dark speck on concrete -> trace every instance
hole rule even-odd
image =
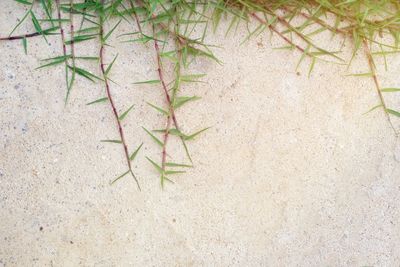
[[[24,133],[24,134],[28,131],[28,127],[27,123],[24,123],[21,129],[22,133]]]
[[[43,231],[43,227],[41,225],[39,229],[41,231]]]

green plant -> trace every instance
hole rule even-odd
[[[148,105],[165,117],[165,129],[149,130],[143,126],[144,130],[154,142],[160,146],[161,156],[160,163],[156,160],[146,157],[160,175],[161,187],[173,175],[183,173],[194,164],[187,143],[209,128],[204,128],[194,133],[183,133],[175,110],[201,97],[183,94],[184,87],[199,81],[206,74],[190,73],[190,65],[196,57],[204,57],[219,63],[212,51],[213,46],[204,42],[206,35],[217,28],[223,18],[231,20],[225,34],[237,29],[239,23],[245,23],[249,31],[246,40],[260,34],[267,30],[281,38],[287,45],[280,48],[300,51],[299,67],[306,57],[310,59],[309,74],[320,60],[329,64],[350,64],[357,53],[364,53],[370,72],[353,75],[372,79],[379,99],[379,104],[370,110],[381,108],[396,135],[396,130],[391,121],[393,116],[400,117],[400,113],[386,104],[384,94],[399,92],[400,88],[381,88],[377,75],[375,58],[381,57],[385,58],[399,52],[400,20],[400,3],[394,0],[376,1],[368,0],[337,1],[315,0],[311,1],[283,0],[217,0],[213,1],[161,0],[62,0],[42,0],[38,1],[14,0],[27,7],[27,12],[13,30],[8,37],[1,37],[0,41],[22,40],[25,53],[27,53],[27,39],[39,36],[46,38],[55,35],[62,40],[60,56],[45,59],[39,68],[63,65],[65,69],[66,85],[65,104],[68,101],[77,76],[96,82],[100,82],[105,88],[105,96],[87,104],[90,105],[107,102],[112,111],[119,136],[117,140],[102,140],[102,142],[114,143],[122,146],[128,170],[114,179],[113,183],[130,174],[135,180],[140,190],[140,185],[133,171],[131,163],[137,156],[143,143],[130,154],[121,121],[125,119],[134,106],[129,107],[121,114],[117,111],[111,85],[110,71],[118,56],[107,65],[104,59],[109,38],[116,31],[119,25],[125,22],[132,23],[133,32],[123,33],[119,35],[123,42],[152,43],[158,79],[136,82],[144,86],[148,84],[157,84],[162,92],[165,106],[161,107],[148,101]],[[351,39],[353,46],[352,57],[347,61],[342,58],[341,49],[334,51],[320,47],[316,39],[323,32],[329,32],[333,35],[340,35],[342,40]],[[188,163],[168,162],[168,145],[174,136],[184,147]],[[100,45],[98,56],[77,56],[74,43],[97,39]],[[35,32],[22,35],[12,35],[27,18],[31,19]],[[84,69],[78,65],[80,60],[98,61],[99,75],[93,70]],[[36,14],[39,9],[45,15],[40,19]],[[111,22],[112,27],[106,31],[105,22]],[[76,18],[80,18],[79,28],[75,22]]]

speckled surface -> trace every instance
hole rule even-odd
[[[363,57],[357,57],[350,70],[338,65],[318,64],[309,79],[307,64],[295,71],[299,53],[274,50],[282,42],[266,33],[243,45],[239,45],[247,33],[242,28],[237,35],[224,38],[224,31],[217,32],[209,41],[224,47],[215,51],[224,64],[199,60],[193,67],[193,72],[209,74],[203,83],[184,87],[185,95],[196,94],[204,98],[181,109],[178,116],[185,130],[192,131],[208,125],[213,127],[190,145],[196,168],[175,178],[175,184],[169,185],[162,191],[156,174],[144,156],[159,157],[159,151],[140,127],[160,128],[165,121],[146,105],[146,101],[162,104],[161,92],[157,86],[139,86],[132,83],[156,77],[152,47],[120,43],[108,49],[108,58],[120,54],[111,77],[120,84],[112,86],[119,111],[135,103],[133,112],[123,122],[131,150],[144,141],[144,147],[134,165],[143,190],[139,193],[133,180],[127,177],[110,187],[109,181],[126,169],[120,147],[98,142],[102,139],[115,139],[117,135],[112,115],[106,104],[85,106],[89,102],[104,95],[104,87],[79,79],[72,93],[70,103],[65,107],[63,103],[65,90],[63,67],[36,70],[40,59],[60,54],[60,44],[56,37],[49,37],[50,47],[41,37],[29,40],[29,54],[25,56],[20,42],[0,42],[0,266],[329,266],[400,266],[400,140],[395,137],[382,112],[363,113],[379,102],[372,81],[346,75],[356,70],[365,71],[367,66]],[[0,34],[8,33],[24,10],[15,10],[11,1],[0,1]],[[389,59],[390,70],[383,72],[382,62],[378,62],[383,86],[399,87],[400,57]],[[400,109],[400,97],[393,95],[387,98],[391,107]],[[87,55],[94,55],[99,47],[94,44],[80,49]],[[181,155],[179,148],[172,147],[171,154]],[[86,65],[97,72],[96,64]],[[394,124],[399,130],[399,120]]]

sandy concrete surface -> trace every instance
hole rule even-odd
[[[79,78],[67,106],[63,104],[65,89],[63,67],[35,70],[41,59],[60,54],[60,44],[57,37],[49,37],[50,46],[41,38],[30,39],[26,57],[20,42],[0,42],[0,266],[331,266],[400,266],[400,141],[393,133],[382,111],[362,114],[379,102],[372,80],[346,75],[350,73],[368,71],[364,57],[357,57],[349,71],[345,66],[318,63],[308,79],[308,63],[295,70],[300,53],[272,49],[284,45],[280,40],[265,33],[240,46],[246,35],[245,27],[241,27],[235,36],[224,37],[224,30],[217,31],[209,41],[224,48],[214,50],[223,63],[219,65],[206,60],[198,60],[192,67],[192,73],[209,73],[204,82],[183,87],[184,95],[195,94],[203,98],[183,108],[177,114],[183,128],[189,132],[208,126],[213,127],[189,145],[196,166],[186,174],[174,177],[175,184],[168,184],[163,192],[160,187],[158,176],[144,156],[160,159],[159,149],[142,130],[142,126],[152,129],[162,127],[165,121],[146,104],[146,100],[163,105],[161,90],[156,86],[133,85],[138,81],[156,78],[152,45],[117,43],[106,51],[110,61],[117,52],[119,56],[111,75],[119,85],[111,84],[120,111],[134,104],[134,109],[123,123],[131,151],[143,141],[144,146],[133,166],[143,189],[139,192],[132,178],[125,178],[112,186],[108,183],[126,169],[120,146],[101,143],[101,139],[117,139],[115,123],[108,105],[85,106],[89,102],[105,95],[103,86]],[[383,62],[377,62],[383,87],[400,87],[400,57],[389,59],[389,71],[383,71]],[[8,33],[23,12],[5,1],[0,2],[0,34]],[[76,49],[86,55],[96,55],[98,47],[95,43]],[[399,95],[392,94],[386,98],[391,107],[400,109]],[[178,145],[172,145],[170,152],[178,162],[182,153]],[[95,63],[87,63],[88,68],[98,73]],[[119,30],[126,31],[132,26],[125,24]],[[321,43],[328,44],[332,41],[327,37]],[[399,120],[394,119],[395,126],[400,129]]]

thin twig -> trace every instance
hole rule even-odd
[[[315,57],[312,55],[303,48],[296,44],[279,31],[272,25],[268,23],[264,20],[260,18],[257,14],[253,13],[250,14],[250,15],[262,24],[263,24],[267,25],[270,30],[274,32],[285,41],[290,45],[294,47],[301,52],[306,54],[311,57]]]
[[[163,78],[159,77],[162,83],[163,89],[164,87],[164,93],[166,90],[166,100],[168,105],[170,109],[170,113],[169,114],[171,117],[176,130],[180,132],[180,128],[177,120],[171,99],[171,98],[168,93],[165,80]],[[184,37],[180,36],[177,32],[171,32],[167,26],[162,23],[158,23],[160,24],[157,24],[160,28],[168,32],[169,35],[176,38],[181,46],[185,45],[186,41]],[[193,163],[192,159],[190,155],[185,141],[183,137],[179,136],[186,152],[186,154],[190,162]],[[134,12],[136,23],[140,32],[143,34],[138,15]],[[157,55],[158,69],[160,70],[161,61],[160,53],[158,50]],[[157,42],[157,46],[156,50],[159,49],[157,38],[154,38],[155,43],[155,47]],[[151,14],[151,15],[154,20],[157,16],[153,14]],[[133,10],[134,6],[131,0],[130,3]],[[154,25],[153,23],[153,37],[155,33]],[[179,48],[177,53],[181,53]],[[158,70],[158,72],[160,77],[160,71],[159,72]],[[139,0],[139,2],[143,3]]]
[[[55,0],[56,3],[57,15],[58,18],[60,31],[62,44],[63,52],[63,56],[66,57],[67,53],[65,42],[65,37],[64,30],[62,26],[62,20],[60,6],[60,0]]]
[[[166,127],[164,134],[163,142],[162,155],[162,163],[161,165],[163,174],[165,171],[166,163],[166,157],[167,153],[166,151],[168,138],[171,124],[171,117],[174,112],[171,99],[168,90],[164,77],[162,67],[160,51],[159,45],[156,36],[154,39],[154,47],[156,52],[157,64],[158,69],[157,70],[159,78],[161,82],[166,101],[167,101],[168,107],[168,113]],[[155,26],[153,23],[152,28],[153,32],[153,36],[157,35],[156,34],[155,30]]]
[[[82,30],[83,25],[86,17],[86,8],[87,10],[86,5],[82,10],[82,17],[79,28],[79,31]],[[85,4],[86,4],[88,0],[86,0],[82,3]]]
[[[394,126],[390,118],[390,114],[388,112],[387,108],[381,89],[377,76],[376,71],[376,67],[369,47],[366,39],[364,37],[363,39],[363,43],[364,49],[368,62],[372,75],[373,80],[380,100],[382,106],[388,121],[396,136],[398,135],[397,131]]]
[[[167,146],[171,124],[171,113],[172,107],[168,90],[164,77],[163,73],[161,59],[160,50],[156,36],[154,39],[154,46],[156,54],[157,64],[157,72],[162,85],[163,91],[167,100],[169,112],[167,118],[165,130],[163,136],[162,149],[161,172],[161,186],[165,185],[164,184],[165,172],[166,168]],[[143,34],[139,18],[136,12],[134,11],[134,15],[138,29]],[[153,36],[155,36],[155,24],[152,24],[152,28]],[[132,1],[130,1],[130,4],[133,10],[134,10],[134,6]]]
[[[14,36],[4,37],[0,37],[0,41],[5,41],[9,40],[7,41],[17,40],[33,37],[39,36],[43,34],[42,32],[36,32],[32,33],[23,35]]]
[[[140,22],[137,12],[135,10],[134,3],[133,5],[133,0],[130,0],[129,2],[134,14],[135,20],[140,33],[144,34],[143,33],[142,28]]]
[[[339,28],[335,28],[329,25],[324,21],[314,16],[312,16],[303,12],[298,12],[296,13],[307,19],[312,20],[320,25],[325,28],[329,30],[334,33],[338,33],[344,35],[349,35],[349,32]],[[288,12],[293,12],[295,11],[287,7],[280,7],[284,10]]]
[[[67,51],[65,41],[65,35],[64,30],[62,24],[62,19],[60,5],[60,0],[55,0],[56,4],[57,15],[60,31],[62,45],[63,55],[65,59],[64,66],[65,64],[65,75],[67,90],[67,96],[65,100],[65,104],[67,103],[67,99],[69,91],[68,72],[68,66]]]
[[[71,53],[72,71],[70,83],[67,83],[67,93],[65,102],[67,103],[69,96],[71,90],[75,79],[76,65],[75,58],[75,54],[74,35],[74,22],[72,8],[73,10],[73,0],[70,0],[70,12],[69,16],[70,22],[70,41],[71,39],[70,47]]]
[[[177,61],[175,67],[175,82],[174,89],[172,93],[172,101],[175,101],[176,96],[180,86],[180,80],[179,78],[181,74],[182,52],[182,47],[186,46],[188,41],[186,38],[179,34],[179,21],[177,18],[174,22],[174,29],[173,36],[175,41],[175,45],[177,53]],[[187,156],[190,162],[193,163],[192,159],[185,141],[184,137],[180,135],[179,137],[180,137],[182,144],[185,150]],[[174,123],[176,128],[180,133],[180,130],[178,126],[178,123],[175,118],[175,119]],[[177,9],[175,5],[175,14],[177,11]],[[162,26],[167,27],[162,24],[160,25]]]
[[[135,180],[140,191],[141,189],[139,183],[136,177],[133,172],[127,145],[125,138],[124,132],[119,118],[111,92],[110,87],[105,69],[104,58],[105,47],[103,37],[104,39],[104,34],[103,23],[104,25],[103,17],[104,13],[99,15],[100,23],[99,22],[100,33],[100,41],[101,43],[99,55],[100,61],[100,68],[103,76],[104,82],[106,89],[107,96],[109,100],[115,120],[116,121],[122,145],[123,145],[124,153],[129,170],[129,171]],[[104,5],[104,0],[102,0],[100,4]]]
[[[275,13],[274,11],[267,7],[265,7],[268,12],[269,12],[277,18],[277,20],[289,30],[292,32],[293,32],[301,39],[310,46],[316,49],[321,52],[326,52],[325,50],[319,47],[314,44],[305,36],[298,31],[284,18]],[[328,54],[338,59],[341,59],[333,54]]]
[[[75,55],[74,38],[74,22],[72,9],[73,5],[73,0],[70,0],[71,11],[70,14],[69,19],[70,17],[70,29],[71,47],[71,54],[73,65],[74,67],[75,59]]]

